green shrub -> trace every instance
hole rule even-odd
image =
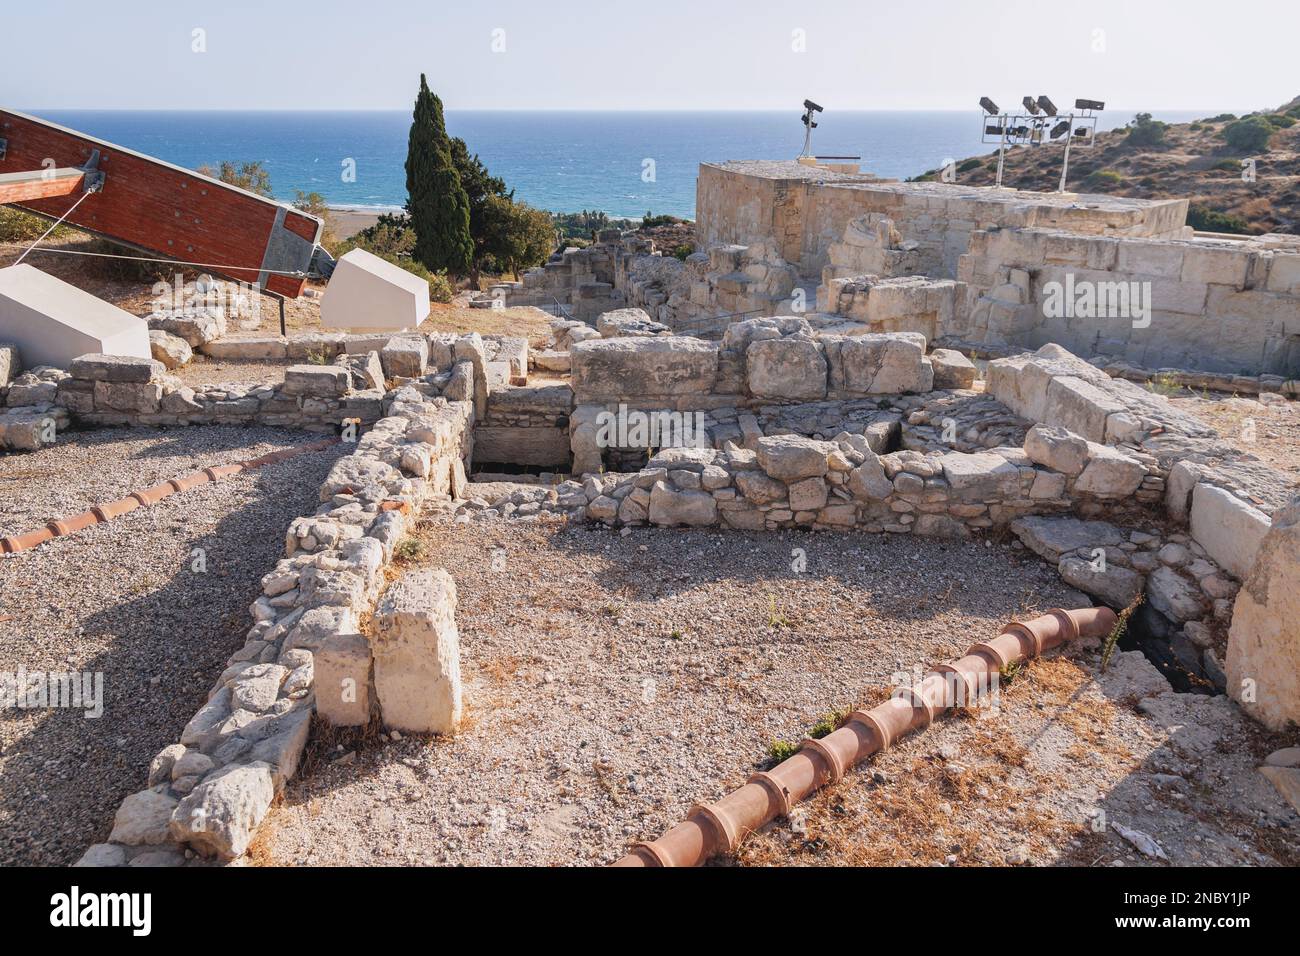
[[[1197,231],[1242,234],[1248,234],[1250,225],[1240,218],[1213,210],[1206,207],[1193,205],[1189,209],[1187,220],[1187,224]]]
[[[32,242],[39,238],[50,225],[48,221],[38,216],[19,209],[0,205],[0,242]],[[52,233],[52,237],[60,237],[70,232],[69,227],[60,226]]]
[[[956,168],[959,173],[964,173],[972,171],[979,168],[983,165],[983,161],[977,158],[972,158],[964,161]]]
[[[1151,147],[1163,145],[1167,124],[1161,121],[1153,120],[1150,113],[1138,113],[1128,127],[1128,134],[1125,141],[1128,145],[1143,147]]]
[[[676,224],[684,221],[671,215],[661,215],[655,216],[648,209],[641,223],[641,229],[645,229],[654,228],[659,226]]]
[[[1123,183],[1123,178],[1121,174],[1113,170],[1107,169],[1101,169],[1093,172],[1087,176],[1084,182],[1086,188],[1093,189],[1102,189],[1117,186]]]
[[[1246,152],[1256,152],[1266,149],[1269,141],[1276,129],[1265,117],[1256,115],[1231,123],[1223,129],[1222,136],[1233,149]]]
[[[1232,121],[1237,119],[1236,114],[1224,113],[1210,118],[1205,122],[1216,123],[1220,123]]]
[[[693,246],[686,244],[682,244],[675,247],[671,254],[680,261],[685,261],[694,251]]]
[[[1288,129],[1295,125],[1297,119],[1285,114],[1270,114],[1264,118],[1277,129]]]

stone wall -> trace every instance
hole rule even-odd
[[[1001,229],[976,232],[957,272],[967,288],[951,333],[962,340],[1035,347],[1052,342],[1086,356],[1110,355],[1147,368],[1174,367],[1244,375],[1272,374],[1288,379],[1300,378],[1300,243],[1293,238],[1159,240],[1085,236],[1047,229]],[[1107,308],[1099,318],[1081,308],[1048,308],[1048,298],[1063,295],[1074,303],[1069,291],[1087,286],[1093,289],[1133,292],[1132,282],[1141,284],[1138,291],[1152,307],[1149,317],[1136,319]]]
[[[1062,229],[1082,235],[1167,237],[1181,234],[1186,220],[1187,200],[1138,200],[1119,197],[1064,195],[931,182],[897,183],[809,168],[794,162],[738,161],[720,164],[701,164],[697,185],[697,230],[701,247],[717,242],[746,244],[769,239],[775,241],[781,256],[807,278],[818,277],[831,260],[831,246],[844,242],[851,223],[861,219],[866,230],[887,219],[902,242],[912,243],[917,269],[935,278],[955,278],[958,262],[975,231],[999,227],[1033,227]]]
[[[244,853],[274,800],[297,771],[308,737],[313,707],[328,708],[346,698],[368,718],[372,698],[366,672],[346,689],[316,670],[317,656],[362,641],[359,622],[375,603],[384,582],[384,569],[427,497],[463,495],[473,403],[430,399],[408,385],[384,399],[390,413],[360,438],[353,453],[337,460],[322,486],[317,513],[294,520],[285,537],[285,557],[262,579],[263,593],[250,608],[253,623],[243,648],[233,654],[206,702],[185,727],[178,742],[163,749],[150,765],[146,788],[123,800],[107,842],[90,847],[78,865],[178,865],[207,858],[230,861]]]

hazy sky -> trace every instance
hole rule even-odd
[[[101,0],[5,3],[0,104],[21,108],[408,109],[422,70],[450,109],[790,109],[809,96],[829,109],[971,108],[985,92],[1005,107],[1024,95],[1045,93],[1062,105],[1082,96],[1129,108],[1217,110],[1275,106],[1300,93],[1296,46],[1300,31],[1300,0],[1127,0],[1017,0],[890,2],[835,0],[712,2],[708,0],[513,0],[509,2],[417,0],[224,0]]]

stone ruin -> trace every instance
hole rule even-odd
[[[1208,383],[1230,382],[1279,402],[1300,393],[1296,351],[1299,248],[1279,237],[1236,240],[1188,235],[1184,203],[1051,196],[930,184],[895,184],[794,164],[728,164],[701,168],[697,252],[679,262],[636,237],[607,235],[482,300],[540,308],[563,299],[549,348],[533,351],[522,338],[413,332],[230,338],[219,318],[191,317],[154,328],[216,358],[283,361],[280,384],[183,386],[161,360],[87,353],[65,367],[22,368],[21,348],[0,345],[0,448],[35,450],[72,425],[194,426],[215,422],[294,426],[357,439],[320,488],[320,507],[287,529],[284,556],[264,578],[246,643],[215,682],[210,699],[149,769],[146,788],[125,800],[108,841],[89,849],[84,864],[120,864],[174,847],[231,860],[243,853],[277,793],[298,769],[313,712],[335,726],[363,726],[376,719],[407,732],[450,732],[462,713],[454,583],[438,568],[385,585],[384,567],[422,510],[463,522],[530,521],[543,514],[615,528],[693,526],[754,533],[794,529],[963,539],[1005,533],[1053,565],[1070,585],[1117,610],[1146,594],[1136,616],[1164,670],[1231,697],[1271,729],[1300,721],[1294,595],[1297,571],[1295,483],[1130,378],[1172,356]],[[1150,330],[1092,319],[1059,323],[1041,312],[1046,283],[1068,273],[1150,283],[1156,291]],[[520,489],[494,502],[477,497],[473,478],[510,470]]]

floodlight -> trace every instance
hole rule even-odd
[[[1040,95],[1037,100],[1037,105],[1050,117],[1055,117],[1057,114],[1057,109],[1049,98],[1044,95]]]
[[[986,135],[998,136],[1002,136],[1005,130],[1003,126],[999,124],[985,125],[985,131]]]
[[[996,115],[1001,112],[997,104],[987,96],[983,96],[979,102],[980,106],[990,115]]]
[[[1067,119],[1062,120],[1052,128],[1049,135],[1051,139],[1055,140],[1069,132],[1072,123]]]
[[[1022,101],[1024,108],[1032,115],[1038,115],[1040,111],[1038,104],[1034,97],[1030,96],[1025,96]]]
[[[1086,99],[1076,99],[1075,104],[1075,108],[1081,110],[1088,110],[1101,111],[1105,109],[1105,104],[1101,101],[1097,101]]]

